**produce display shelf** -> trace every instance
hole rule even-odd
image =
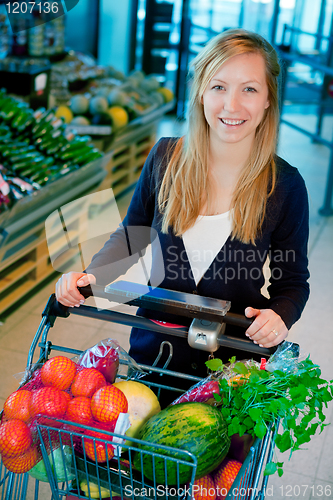
[[[7,273],[1,280],[0,290],[0,294],[5,291],[24,276],[26,276],[29,272],[33,270],[35,266],[35,262],[29,259],[25,262],[17,267],[15,267],[13,271]]]
[[[41,236],[42,228],[40,228],[40,224],[36,224],[36,229],[31,228],[26,234],[22,234],[16,238],[10,238],[11,234],[2,246],[0,237],[0,273],[4,266],[8,267],[14,262],[15,262],[28,252],[34,248],[39,241],[41,241]]]
[[[122,177],[117,180],[112,182],[110,187],[111,187],[115,197],[119,196],[119,195],[123,194],[130,184],[128,180],[128,175]]]
[[[11,291],[3,298],[1,298],[0,314],[7,310],[17,302],[21,297],[25,295],[34,287],[38,285],[41,280],[35,280],[31,278],[27,277],[22,284],[16,286],[15,291]]]
[[[120,196],[134,186],[138,179],[143,166],[150,150],[156,142],[157,122],[152,121],[151,123],[142,126],[118,136],[115,140],[106,147],[106,152],[111,156],[105,167],[107,172],[105,179],[100,186],[100,190],[112,188],[115,196]]]
[[[138,180],[144,163],[156,140],[158,122],[163,115],[174,108],[174,101],[132,121],[124,130],[113,136],[101,138],[96,138],[91,142],[104,153],[104,158],[91,163],[53,183],[31,196],[24,198],[13,207],[10,213],[0,215],[0,316],[41,282],[55,273],[50,260],[49,251],[46,244],[45,221],[49,214],[61,206],[88,193],[111,188],[116,199],[132,189]],[[57,268],[73,262],[78,254],[77,249],[64,249],[63,235],[55,230],[51,242],[51,254],[61,255],[57,260]],[[76,216],[67,218],[68,229],[75,231],[69,235],[75,243]],[[82,231],[82,221],[80,221],[80,231]]]
[[[16,270],[6,275],[4,281],[6,282],[4,286],[0,288],[0,315],[2,314],[15,304],[23,297],[42,282],[56,272],[54,270],[50,262],[48,251],[46,250],[44,254],[40,255],[38,259],[33,255],[34,251],[30,252],[28,259],[32,259],[18,266]],[[68,265],[72,259],[76,257],[77,253],[76,249],[74,249],[66,254],[66,258],[58,260],[58,265]],[[35,255],[40,253],[38,246],[35,250]],[[41,243],[45,244],[45,240]]]
[[[123,170],[121,169],[119,169],[115,171],[112,176],[112,182],[115,183],[122,179],[127,178],[128,174],[127,172],[123,172]]]
[[[53,212],[65,204],[84,195],[96,190],[106,175],[105,168],[105,160],[101,159],[91,163],[57,181],[28,197],[24,198],[14,206],[9,217],[0,220],[0,316],[35,287],[55,272],[50,259],[49,249],[46,241],[45,226],[45,220]],[[78,211],[74,216],[69,215],[68,222],[69,235],[74,242],[76,226],[82,232],[82,226],[75,221],[81,217]],[[63,266],[77,255],[77,249],[68,249],[57,261],[57,266]],[[50,251],[59,253],[59,248],[63,243],[63,234],[55,234]]]

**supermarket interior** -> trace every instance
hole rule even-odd
[[[277,50],[283,71],[280,80],[281,114],[277,153],[301,173],[307,188],[310,208],[309,269],[310,296],[301,317],[291,328],[287,339],[300,345],[302,360],[308,356],[320,366],[324,380],[333,380],[332,303],[333,189],[333,2],[329,0],[250,0],[126,0],[121,3],[98,0],[60,1],[62,11],[50,14],[33,9],[33,16],[22,11],[15,17],[4,0],[0,1],[0,408],[18,386],[26,368],[29,349],[42,318],[41,314],[61,274],[73,270],[82,271],[108,236],[118,225],[125,215],[149,151],[160,137],[180,137],[186,133],[186,117],[191,75],[190,62],[211,37],[227,29],[240,27],[257,32],[268,39]],[[284,474],[269,476],[266,496],[277,500],[290,498],[333,498],[333,427],[329,425],[292,455],[276,451],[275,459],[284,463]],[[131,326],[101,321],[71,313],[67,319],[58,318],[48,334],[52,344],[84,351],[103,339],[112,338],[128,351]],[[27,493],[11,497],[0,465],[0,498],[31,500],[53,498],[49,483],[40,481],[37,495],[33,478],[28,479]],[[112,304],[112,310],[135,315],[136,307]],[[327,424],[333,424],[333,405],[329,402],[324,411]],[[125,278],[135,282],[139,268],[134,267]],[[86,302],[94,306],[93,297]]]

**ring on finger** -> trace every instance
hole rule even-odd
[[[270,333],[275,333],[273,334],[277,337],[279,334],[274,328]]]

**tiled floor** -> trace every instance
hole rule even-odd
[[[328,150],[323,146],[311,143],[310,139],[282,124],[280,138],[279,154],[293,165],[298,167],[305,179],[309,191],[310,201],[310,242],[309,246],[311,281],[311,296],[301,319],[291,330],[289,339],[300,344],[304,355],[310,354],[312,359],[321,366],[323,377],[333,380],[333,316],[332,299],[333,261],[332,257],[333,241],[333,217],[324,218],[318,215],[318,210],[323,204],[324,192],[329,156]],[[327,427],[321,435],[314,437],[304,450],[296,452],[289,462],[287,456],[280,458],[285,462],[283,478],[271,477],[269,481],[266,496],[278,500],[288,498],[301,498],[305,499],[320,498],[324,499],[333,498],[333,427]],[[39,324],[43,308],[49,295],[54,291],[54,279],[3,320],[0,330],[0,360],[1,366],[0,407],[8,395],[17,387],[19,376],[14,375],[24,371],[29,347]],[[50,338],[54,344],[71,346],[80,349],[84,349],[107,337],[117,338],[125,349],[128,345],[129,328],[118,325],[111,326],[102,322],[82,318],[73,315],[65,320],[58,320],[50,333]],[[160,126],[158,135],[180,135],[184,127],[182,123],[176,123],[171,117],[165,120]],[[299,123],[306,123],[309,128],[313,125],[314,116],[287,116]],[[123,216],[131,194],[121,200],[119,207]],[[333,407],[331,404],[327,410],[327,422],[333,422]],[[327,121],[324,132],[331,140],[332,126]]]

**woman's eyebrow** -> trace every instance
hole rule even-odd
[[[259,85],[262,85],[262,83],[255,79],[253,79],[242,83],[243,85],[253,83],[255,83]]]
[[[241,85],[247,85],[245,84],[255,83],[259,85],[261,85],[263,84],[258,81],[259,80],[253,79],[241,83]],[[211,82],[217,82],[225,84],[226,82],[217,78],[212,78]]]

